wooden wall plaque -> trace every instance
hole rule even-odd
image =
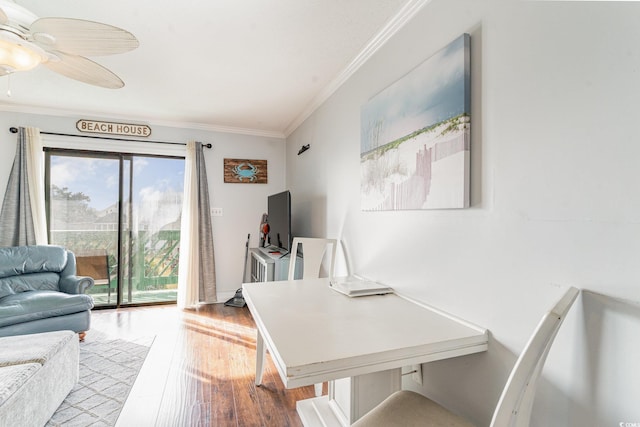
[[[224,158],[224,183],[245,183],[254,184],[267,183],[268,181],[267,160],[237,159],[228,159]]]

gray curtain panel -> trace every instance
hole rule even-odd
[[[198,176],[198,230],[200,238],[199,251],[200,266],[199,289],[199,301],[209,303],[217,301],[216,291],[214,253],[213,243],[208,184],[205,162],[202,143],[197,142],[195,151],[196,163],[196,168]]]
[[[19,128],[16,154],[9,178],[0,214],[0,246],[11,246],[34,245],[36,241],[33,218],[30,201],[28,179],[27,174],[26,133],[24,127]]]

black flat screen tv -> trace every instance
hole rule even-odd
[[[269,239],[270,245],[277,247],[286,251],[290,251],[292,242],[291,229],[291,196],[289,191],[283,191],[283,192],[268,196],[268,209]]]

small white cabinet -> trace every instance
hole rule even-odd
[[[290,254],[282,255],[283,253],[272,247],[265,248],[250,248],[251,259],[250,260],[251,282],[259,282],[287,280],[290,258]],[[295,279],[300,279],[302,276],[302,259],[297,256],[296,263],[296,268]]]

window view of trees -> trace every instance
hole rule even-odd
[[[81,192],[72,192],[66,187],[61,188],[54,184],[51,184],[51,211],[57,214],[52,218],[54,222],[50,225],[54,229],[64,228],[71,229],[85,229],[90,228],[92,224],[95,224],[98,217],[97,210],[89,205],[91,197]]]

